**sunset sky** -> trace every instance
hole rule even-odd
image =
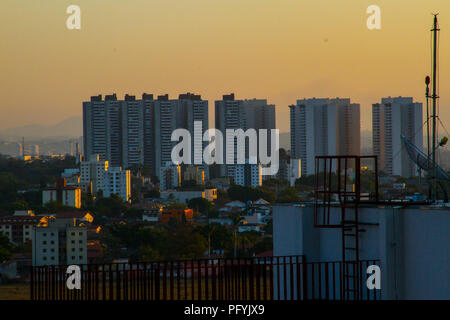
[[[0,27],[2,31],[0,86],[0,127],[5,128],[33,124],[51,125],[71,116],[81,115],[81,103],[92,95],[116,93],[121,97],[126,93],[140,95],[144,92],[159,94],[168,93],[173,98],[186,91],[198,93],[210,101],[210,116],[212,120],[214,101],[226,93],[234,92],[238,98],[266,98],[277,107],[277,122],[281,132],[289,131],[288,105],[303,97],[348,97],[362,106],[362,129],[371,129],[371,104],[386,96],[411,96],[424,103],[424,76],[430,73],[430,32],[433,12],[439,12],[441,32],[440,61],[440,117],[450,129],[450,89],[450,4],[449,0],[156,0],[1,0],[0,5]],[[367,7],[374,4],[381,7],[382,30],[372,32],[366,28]],[[67,30],[66,25],[66,8],[72,4],[81,6],[81,30]]]

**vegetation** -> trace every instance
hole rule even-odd
[[[202,258],[207,250],[207,242],[204,236],[196,229],[188,224],[173,221],[167,225],[160,225],[153,228],[149,228],[142,225],[115,224],[107,228],[106,234],[102,239],[107,247],[106,259],[110,259],[127,257],[134,261],[142,261],[159,259],[166,260],[179,259]]]
[[[288,203],[297,202],[301,200],[298,194],[298,190],[294,188],[288,187],[286,187],[278,196],[277,200],[275,200],[279,203]]]
[[[100,193],[95,197],[86,193],[82,194],[82,210],[89,210],[94,216],[94,224],[102,225],[102,232],[94,236],[105,246],[104,262],[108,262],[120,258],[128,258],[132,261],[141,261],[206,258],[209,254],[222,253],[227,257],[240,256],[251,256],[272,249],[271,230],[267,229],[265,236],[256,232],[237,232],[242,218],[239,213],[232,217],[233,222],[231,227],[215,223],[201,224],[189,223],[184,219],[172,219],[166,224],[149,225],[138,221],[143,215],[143,209],[131,208],[116,195],[106,198]],[[37,213],[54,213],[76,209],[51,201],[42,207],[42,189],[54,183],[65,168],[75,168],[75,160],[69,157],[64,160],[56,160],[27,162],[0,156],[0,215],[10,215],[16,210],[33,210]],[[220,215],[216,208],[231,200],[238,200],[243,202],[252,201],[262,198],[271,202],[275,200],[276,194],[267,187],[255,188],[232,185],[227,192],[219,192],[219,198],[214,207],[210,201],[202,198],[191,199],[188,204],[172,203],[166,209],[184,209],[188,207],[210,218]],[[10,259],[14,252],[31,252],[31,245],[13,246],[5,236],[0,233],[0,262]],[[160,197],[159,190],[143,190],[145,199]],[[134,169],[145,176],[149,176],[144,167]],[[186,184],[194,186],[194,181],[190,181]]]
[[[30,162],[26,162],[22,160],[0,156],[0,215],[4,216],[11,214],[16,210],[20,210],[31,209],[39,213],[43,212],[42,203],[42,195],[41,190],[50,184],[54,183],[61,174],[65,168],[75,168],[75,159],[69,156],[62,160],[37,160]]]
[[[275,199],[275,193],[269,190],[263,188],[259,188],[247,187],[236,185],[232,185],[227,192],[230,199],[234,200],[238,200],[245,203],[249,201],[253,201],[257,200],[261,198],[269,202],[273,202]]]
[[[11,257],[13,248],[7,236],[0,232],[0,263],[4,261],[9,260]]]
[[[129,258],[133,261],[192,259],[205,258],[209,253],[222,252],[228,257],[237,256],[248,256],[272,249],[272,238],[263,236],[256,232],[249,232],[237,233],[238,224],[242,219],[239,214],[235,216],[232,230],[218,223],[194,226],[183,221],[172,220],[166,225],[161,224],[150,227],[143,224],[116,224],[106,227],[101,239],[106,246],[105,262],[120,258]]]
[[[211,202],[204,198],[193,198],[188,201],[188,207],[194,210],[203,214],[207,214],[206,213],[211,211],[213,206]]]

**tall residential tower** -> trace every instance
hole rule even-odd
[[[302,174],[310,175],[315,173],[315,157],[321,155],[360,155],[360,105],[351,103],[349,99],[328,99],[330,98],[318,99],[314,98],[298,100],[296,105],[290,105],[291,149],[291,158],[296,159],[301,159],[301,170]]]
[[[410,141],[422,151],[423,145],[423,131],[422,126],[423,122],[422,107],[422,103],[413,102],[413,98],[407,97],[401,97],[393,98],[390,97],[381,99],[381,103],[373,104],[372,109],[373,145],[374,154],[378,156],[380,169],[387,174],[407,177],[418,176],[417,167],[409,158],[406,150],[402,147],[401,136],[403,136]]]
[[[268,136],[267,141],[269,155],[270,153],[271,134],[270,130],[275,128],[275,105],[269,105],[266,99],[236,100],[234,94],[224,95],[222,100],[215,102],[215,127],[222,132],[225,141],[226,129],[241,129],[245,131],[249,129],[255,129],[257,133],[259,129],[268,129]],[[235,175],[235,165],[229,164],[219,165],[219,175],[230,177],[234,179]],[[226,162],[226,155],[234,152],[234,162],[237,163],[237,141],[234,142],[234,147],[224,141],[223,156],[223,161]],[[247,152],[249,150],[247,141],[246,146]],[[251,156],[247,153],[246,158]],[[259,151],[259,144],[257,148]]]
[[[90,101],[83,103],[84,158],[89,160],[92,155],[100,155],[100,160],[108,161],[110,166],[128,168],[141,165],[147,166],[153,174],[159,176],[161,167],[172,161],[171,156],[172,149],[178,143],[171,140],[173,131],[179,128],[187,129],[194,138],[194,122],[199,121],[202,125],[201,136],[208,127],[208,101],[202,100],[200,95],[196,95],[189,93],[180,95],[178,99],[170,100],[168,95],[162,95],[154,99],[152,94],[144,93],[139,101],[135,96],[126,94],[123,100],[118,100],[116,94],[105,96],[104,101],[101,95],[91,97]],[[198,146],[194,145],[194,139],[192,139],[192,150],[203,150],[205,142]],[[192,163],[194,154],[192,151]]]

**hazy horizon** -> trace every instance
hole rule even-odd
[[[139,96],[144,92],[159,94],[167,93],[174,98],[187,91],[197,93],[210,102],[210,126],[214,118],[214,101],[233,91],[238,99],[262,98],[277,106],[277,126],[282,133],[289,130],[289,105],[302,98],[323,97],[346,97],[361,105],[362,130],[371,130],[371,105],[388,96],[411,96],[416,101],[425,103],[424,77],[430,73],[430,32],[433,12],[440,12],[440,72],[441,120],[446,124],[450,120],[449,101],[445,84],[450,78],[448,67],[450,23],[450,2],[443,0],[420,1],[416,0],[379,1],[353,0],[331,1],[235,0],[219,3],[208,0],[148,1],[131,0],[126,2],[100,0],[94,1],[80,0],[75,3],[81,7],[81,30],[67,30],[66,25],[66,9],[72,1],[3,0],[0,6],[1,23],[6,45],[0,54],[4,67],[0,76],[0,88],[2,96],[0,126],[4,129],[36,124],[48,126],[56,124],[72,116],[81,116],[81,104],[93,95],[117,93],[121,98],[127,93]],[[373,31],[366,29],[366,8],[373,3],[381,7],[382,30]]]

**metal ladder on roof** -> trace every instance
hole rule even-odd
[[[341,298],[347,300],[358,300],[362,298],[362,289],[364,284],[362,278],[365,271],[360,269],[360,238],[362,233],[366,232],[364,226],[377,225],[376,223],[363,222],[359,221],[359,208],[361,201],[361,158],[375,158],[376,190],[376,201],[378,201],[378,172],[376,156],[317,156],[316,161],[315,206],[315,227],[322,228],[341,228],[342,258],[342,266],[341,273],[342,277],[341,294]],[[333,217],[330,210],[332,202],[336,200],[339,202],[340,210],[340,217]],[[354,171],[354,178],[350,180],[348,172]],[[352,182],[349,186],[348,182]]]

